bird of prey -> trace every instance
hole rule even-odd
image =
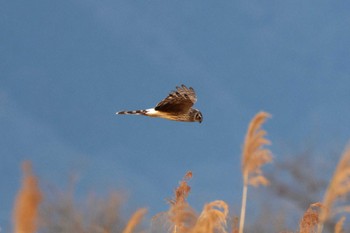
[[[153,108],[143,110],[125,111],[116,112],[116,114],[122,114],[143,115],[145,116],[162,118],[175,121],[190,122],[197,122],[201,123],[203,119],[202,114],[199,110],[192,108],[197,99],[195,91],[192,87],[187,88],[183,83],[180,88],[177,86],[175,91],[170,92],[170,94]]]

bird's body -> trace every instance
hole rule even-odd
[[[202,122],[202,115],[200,111],[196,109],[192,108],[193,105],[197,100],[195,92],[193,88],[187,88],[184,84],[180,87],[176,87],[176,91],[172,91],[165,99],[158,103],[156,107],[144,110],[124,111],[117,112],[116,114],[137,115],[143,115],[145,116],[162,118],[170,120],[188,122]]]

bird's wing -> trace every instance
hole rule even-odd
[[[172,112],[177,113],[186,112],[193,106],[197,99],[194,89],[192,87],[188,88],[184,85],[182,83],[181,87],[176,86],[176,91],[172,91],[167,97],[160,102],[159,102],[155,108],[155,110],[159,111],[168,112]]]

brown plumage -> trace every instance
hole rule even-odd
[[[123,111],[118,112],[115,114],[122,114],[143,115],[145,116],[162,118],[170,120],[188,122],[200,122],[201,124],[203,118],[201,113],[199,110],[192,108],[192,107],[197,100],[196,93],[192,87],[187,88],[183,83],[180,88],[177,86],[175,91],[173,91],[164,99],[157,104],[155,108],[145,109],[146,110]]]

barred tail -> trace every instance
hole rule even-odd
[[[136,110],[132,111],[124,111],[116,112],[116,114],[132,115],[146,115],[147,111],[145,110]]]

